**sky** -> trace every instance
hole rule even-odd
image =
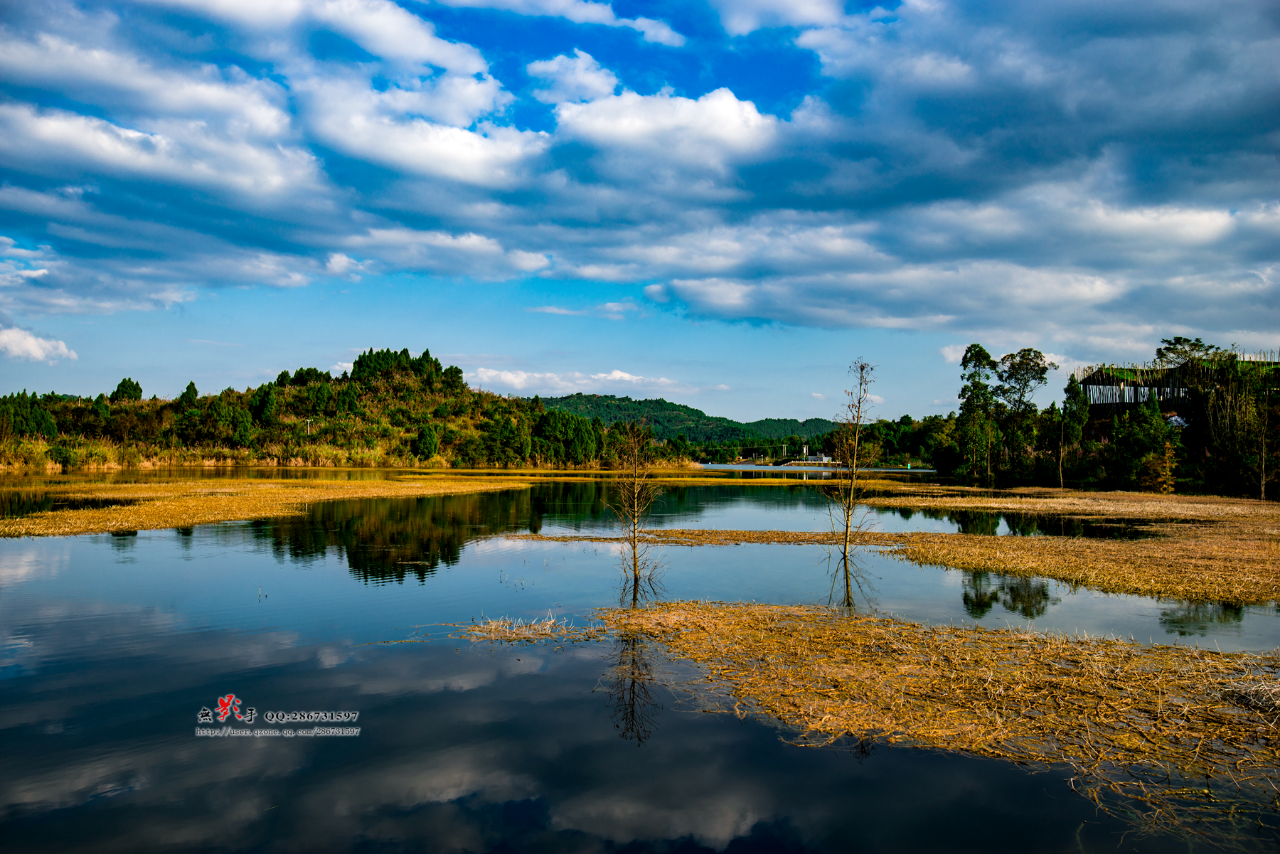
[[[203,393],[252,386],[304,365],[340,371],[367,347],[424,350],[463,369],[473,386],[523,396],[584,392],[666,398],[731,418],[834,416],[855,357],[876,363],[876,416],[945,414],[956,407],[960,354],[973,341],[997,355],[1035,346],[1060,365],[1040,399],[1058,398],[1068,370],[1093,363],[1148,361],[1162,338],[1182,335],[1253,351],[1280,348],[1280,7],[1274,1],[1100,0],[862,3],[833,0],[618,0],[138,0],[127,2],[0,1],[0,389],[96,395],[130,375],[150,394],[173,398],[192,380]]]

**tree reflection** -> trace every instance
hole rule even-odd
[[[1001,519],[1000,514],[977,511],[954,511],[948,514],[953,522],[958,525],[960,534],[996,536]]]
[[[1052,604],[1056,604],[1061,600],[1052,595],[1046,580],[981,572],[964,572],[962,602],[967,613],[974,619],[979,619],[987,615],[997,602],[1007,610],[1028,619],[1034,619],[1044,614]]]
[[[831,572],[832,581],[828,604],[835,607],[843,613],[852,614],[857,610],[859,601],[869,608],[873,607],[875,589],[870,576],[861,561],[862,547],[851,545],[847,551],[840,554],[832,554],[827,558],[833,565]]]
[[[1186,602],[1174,608],[1162,609],[1159,621],[1168,633],[1184,636],[1193,635],[1205,636],[1216,626],[1242,623],[1244,615],[1244,606],[1235,603],[1223,602]]]
[[[421,583],[434,574],[440,565],[454,565],[468,542],[507,532],[528,531],[537,534],[549,514],[579,522],[605,518],[604,484],[599,481],[540,484],[533,489],[526,489],[405,499],[368,499],[324,502],[310,506],[305,516],[249,522],[249,529],[255,538],[267,542],[278,559],[304,564],[334,553],[345,560],[353,576],[369,584],[402,583],[412,575]]]
[[[983,572],[966,572],[963,583],[962,602],[967,613],[974,619],[979,619],[985,616],[1000,599],[1000,592],[998,588],[992,588],[989,573]]]
[[[661,705],[655,697],[652,665],[647,656],[645,642],[639,634],[629,633],[617,638],[611,659],[613,663],[606,675],[610,718],[620,737],[642,745],[651,737]]]

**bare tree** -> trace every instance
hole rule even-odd
[[[860,467],[873,463],[877,447],[866,440],[863,429],[871,404],[870,388],[874,380],[875,366],[859,357],[850,367],[854,387],[846,391],[847,400],[843,409],[835,419],[837,426],[833,436],[832,459],[838,465],[834,477],[822,485],[821,491],[828,500],[832,531],[840,538],[837,542],[839,559],[833,578],[832,600],[839,596],[839,604],[846,609],[854,608],[854,587],[863,588],[862,573],[857,564],[855,538],[869,526],[868,512],[862,503],[863,489],[860,480]]]
[[[641,600],[657,595],[660,591],[661,562],[649,556],[649,546],[641,537],[643,523],[661,490],[652,477],[650,469],[653,457],[651,429],[643,420],[637,422],[619,422],[610,430],[615,452],[615,469],[618,473],[611,483],[613,495],[606,504],[623,524],[625,544],[621,557],[623,581],[619,602],[625,606],[629,598],[632,609],[638,607]]]

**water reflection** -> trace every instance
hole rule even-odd
[[[1145,526],[1142,520],[1101,518],[1083,519],[1065,517],[964,510],[944,510],[904,508],[874,508],[883,520],[894,516],[896,521],[910,523],[919,520],[931,520],[944,522],[957,533],[987,536],[1007,535],[1012,536],[1054,536],[1111,539],[1142,539],[1153,535]],[[895,530],[915,530],[920,526],[897,524]]]
[[[404,626],[462,620],[479,613],[542,614],[564,602],[578,618],[611,599],[613,578],[602,546],[496,541],[467,549],[477,537],[550,525],[609,525],[596,484],[577,483],[467,496],[315,505],[304,517],[112,536],[0,542],[0,765],[0,832],[5,851],[300,850],[496,850],[668,852],[902,850],[982,852],[1114,848],[1166,851],[1171,840],[1120,835],[1129,828],[1073,793],[1063,772],[1033,776],[1008,764],[908,749],[882,750],[860,765],[874,743],[843,753],[791,748],[767,722],[665,710],[658,673],[674,666],[639,637],[596,646],[470,650],[455,643],[363,645],[362,641],[404,636]],[[756,546],[668,551],[673,597],[821,602],[831,579],[820,547]],[[359,709],[363,730],[359,739],[194,739],[195,713],[231,691],[260,709]],[[857,556],[876,572],[877,595],[906,618],[935,621],[961,617],[953,572],[887,562],[871,550]],[[965,592],[1016,611],[1053,605],[1053,583],[968,575]],[[739,492],[690,491],[663,499],[687,515],[743,501]],[[519,593],[494,584],[493,578],[553,555],[553,567]],[[807,500],[783,490],[775,512],[764,492],[750,498],[781,517]],[[1079,607],[1157,608],[1151,601],[1110,597],[1100,606],[1084,592]],[[428,585],[387,586],[411,576],[422,580],[452,561],[466,571],[439,571]]]
[[[138,500],[126,498],[71,497],[42,491],[11,490],[0,491],[0,518],[16,518],[56,510],[69,510],[98,509],[136,504]]]
[[[1235,603],[1221,602],[1207,602],[1195,603],[1187,602],[1171,608],[1161,609],[1159,622],[1169,633],[1184,636],[1198,635],[1202,637],[1211,633],[1217,628],[1242,624],[1246,607]]]
[[[867,568],[866,551],[862,546],[850,545],[845,555],[837,555],[834,548],[828,550],[828,562],[830,566],[831,586],[827,604],[834,607],[847,614],[855,613],[861,606],[872,612],[876,609],[874,578]]]
[[[641,747],[653,734],[658,714],[662,707],[656,696],[653,668],[644,639],[635,633],[622,633],[616,640],[610,657],[611,665],[604,678],[607,684],[608,703],[611,721],[620,738],[634,742]]]
[[[345,560],[353,576],[368,584],[403,583],[410,575],[422,583],[442,565],[456,565],[467,542],[510,531],[540,531],[547,511],[569,505],[589,516],[597,503],[603,513],[599,484],[593,483],[544,484],[535,490],[520,490],[408,499],[368,499],[326,502],[310,506],[305,516],[248,523],[254,537],[267,543],[278,559],[303,564],[333,553]]]
[[[996,604],[1000,604],[1008,611],[1029,620],[1039,617],[1045,613],[1050,606],[1061,602],[1060,597],[1053,595],[1048,580],[984,572],[964,571],[962,599],[965,610],[974,620],[980,619],[988,614]]]

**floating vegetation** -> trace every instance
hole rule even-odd
[[[797,743],[808,745],[866,744],[869,739],[1013,761],[1036,768],[1068,766],[1075,789],[1109,812],[1135,820],[1143,830],[1205,835],[1222,844],[1236,837],[1280,837],[1280,708],[1277,703],[1280,657],[1142,645],[1122,640],[952,626],[927,627],[887,618],[842,614],[820,607],[681,602],[599,612],[614,634],[652,638],[674,655],[699,665],[706,679],[690,687],[712,708],[764,714],[798,730]]]
[[[478,622],[454,624],[444,624],[459,630],[448,637],[475,641],[492,641],[514,644],[531,644],[550,641],[559,643],[591,641],[601,639],[608,630],[603,626],[576,627],[566,620],[558,620],[550,615],[544,620],[533,620],[526,622],[521,619],[501,618],[483,618]]]
[[[230,521],[302,515],[307,504],[338,499],[403,498],[523,488],[529,484],[510,478],[463,478],[437,477],[428,479],[331,480],[325,479],[287,480],[209,479],[143,483],[79,484],[51,487],[47,490],[56,504],[67,502],[71,507],[0,520],[0,537],[55,536],[182,527]]]

